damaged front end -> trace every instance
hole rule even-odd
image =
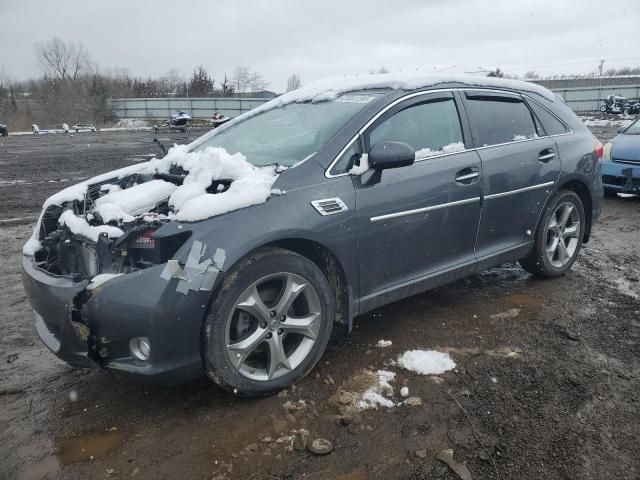
[[[52,274],[72,276],[76,281],[92,278],[100,274],[121,274],[128,273],[166,262],[188,238],[190,233],[185,231],[170,235],[159,235],[155,232],[171,219],[172,211],[168,203],[168,197],[177,186],[181,186],[186,174],[178,168],[172,173],[136,174],[121,178],[113,178],[89,185],[84,199],[67,202],[62,205],[49,205],[43,213],[39,225],[38,238],[42,247],[33,254],[36,267]],[[227,190],[231,182],[227,180],[217,180],[206,190],[213,194]],[[67,221],[71,212],[74,217],[73,222]]]
[[[84,198],[46,206],[37,227],[37,239],[41,247],[32,254],[23,256],[23,281],[27,295],[34,309],[36,330],[44,342],[57,356],[71,364],[87,367],[98,365],[105,368],[146,377],[171,376],[167,383],[201,375],[199,327],[209,291],[225,258],[217,251],[212,259],[201,259],[206,246],[194,240],[183,267],[174,258],[179,249],[190,239],[192,231],[173,221],[166,193],[173,190],[170,186],[157,184],[151,189],[163,194],[141,196],[140,191],[156,181],[180,186],[184,177],[183,171],[166,174],[135,174],[88,185]],[[104,218],[115,209],[99,208],[107,204],[123,205],[123,212]],[[218,193],[228,188],[228,182],[218,181],[210,189]],[[151,346],[151,354],[141,355],[140,345]]]

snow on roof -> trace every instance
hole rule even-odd
[[[348,92],[379,89],[406,90],[413,90],[447,84],[459,84],[471,87],[484,87],[506,89],[521,91],[538,95],[555,102],[555,94],[546,88],[530,82],[494,77],[454,74],[389,73],[355,76],[334,77],[318,81],[284,94],[234,118],[194,141],[190,146],[194,148],[231,126],[257,114],[293,103],[310,102],[314,103],[336,99],[340,95]]]
[[[322,80],[285,94],[268,103],[274,102],[283,104],[307,101],[321,101],[327,99],[332,99],[341,94],[350,91],[378,89],[385,88],[411,90],[436,86],[438,85],[455,83],[467,86],[499,88],[530,92],[544,97],[554,102],[554,94],[544,87],[533,83],[496,77],[478,76],[458,74],[442,74],[390,73],[370,75],[337,77]]]

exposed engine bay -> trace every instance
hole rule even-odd
[[[168,172],[136,173],[119,178],[115,177],[89,184],[83,200],[74,200],[58,205],[49,205],[42,214],[38,235],[42,247],[34,254],[35,266],[55,275],[71,276],[77,281],[92,278],[100,274],[130,273],[169,260],[190,235],[189,231],[158,238],[153,234],[163,225],[171,220],[174,212],[168,201],[172,192],[182,185],[188,173],[181,166],[173,165]],[[212,181],[206,193],[217,194],[227,191],[233,180],[221,179]],[[117,235],[105,233],[106,227],[110,227]]]

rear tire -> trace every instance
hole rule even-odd
[[[577,257],[583,242],[585,223],[584,207],[580,198],[577,194],[569,190],[559,190],[548,203],[536,232],[533,249],[527,258],[520,260],[520,265],[527,271],[537,276],[548,278],[553,278],[562,275],[571,268]]]
[[[212,298],[203,333],[204,366],[207,376],[223,388],[240,396],[255,397],[273,394],[305,377],[322,356],[329,340],[335,315],[335,303],[329,283],[319,268],[307,258],[291,251],[278,248],[261,248],[238,262],[227,274]]]

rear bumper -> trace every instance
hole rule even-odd
[[[76,282],[69,278],[51,275],[35,267],[31,256],[22,256],[23,282],[27,297],[34,310],[34,320],[36,332],[43,342],[56,356],[70,364],[83,367],[100,367],[111,370],[117,374],[155,383],[169,384],[185,382],[202,376],[201,336],[202,324],[208,299],[203,292],[190,291],[187,295],[176,292],[176,280],[167,281],[160,278],[161,265],[111,279],[94,290],[87,290],[88,280]],[[140,360],[131,354],[128,341],[135,337],[145,337],[150,340],[151,352],[149,361]]]
[[[605,160],[602,163],[602,173],[603,185],[605,189],[628,193],[640,193],[640,165],[637,166]]]

